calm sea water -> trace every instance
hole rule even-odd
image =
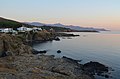
[[[74,31],[74,34],[78,34],[81,36],[77,37],[72,37],[72,39],[70,38],[61,38],[61,41],[57,41],[47,42],[39,44],[33,45],[33,48],[37,50],[48,50],[47,54],[50,55],[55,55],[56,57],[60,57],[65,56],[75,59],[82,60],[81,64],[82,63],[85,63],[89,61],[97,61],[102,63],[108,66],[113,68],[116,71],[113,71],[111,75],[114,77],[111,79],[120,79],[120,31],[114,31],[112,32],[108,31],[110,32],[93,33],[89,33],[79,32],[75,33]],[[57,54],[57,50],[59,50],[59,48],[62,52],[61,54]],[[96,77],[99,79],[104,79],[101,77]]]

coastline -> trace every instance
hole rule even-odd
[[[58,58],[54,58],[54,55],[34,55],[33,53],[33,49],[29,46],[25,44],[24,43],[25,40],[22,38],[10,35],[11,34],[3,34],[5,35],[1,35],[1,47],[5,47],[5,48],[5,50],[0,49],[4,52],[2,53],[6,53],[7,54],[0,58],[1,60],[1,66],[0,64],[1,69],[0,76],[1,78],[6,77],[7,79],[11,78],[14,79],[18,78],[19,79],[23,78],[28,79],[28,78],[31,79],[35,78],[40,79],[95,79],[94,77],[95,73],[98,73],[99,75],[105,72],[107,73],[109,68],[104,65],[97,62],[91,62],[83,64],[81,64],[76,60],[66,57]],[[44,41],[53,40],[56,36],[54,33],[52,36],[48,36],[51,35],[50,33],[42,32],[45,37],[42,37],[42,40],[41,37],[42,36],[41,33],[35,37],[38,37],[33,40],[41,41],[40,40],[44,42]],[[91,70],[94,71],[94,67],[96,67],[98,72],[91,72]],[[108,77],[110,76],[106,75],[106,74],[102,76]],[[4,45],[2,41],[4,40],[5,42],[5,46]],[[69,36],[74,36],[72,35],[68,35]],[[66,35],[64,35],[64,36],[68,36]],[[103,69],[105,70],[102,70]]]

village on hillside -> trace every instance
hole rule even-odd
[[[39,27],[33,27],[29,28],[31,27],[27,27],[23,25],[22,26],[16,29],[16,30],[12,28],[0,28],[0,33],[7,33],[18,34],[20,32],[25,33],[23,32],[28,32],[33,31],[34,32],[43,31],[41,30],[46,31],[48,31]],[[52,28],[48,30],[53,31],[55,30]]]

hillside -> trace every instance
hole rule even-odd
[[[15,28],[19,27],[23,24],[22,23],[15,21],[7,19],[0,17],[0,28],[10,28],[8,27]]]
[[[27,27],[34,27],[34,25],[30,25],[25,23],[18,22],[13,20],[7,19],[0,17],[0,28],[14,28],[15,29],[22,26],[23,25]],[[48,27],[43,25],[43,26],[40,27],[43,29],[44,29],[48,30],[52,28],[56,31],[59,32],[60,32],[73,31],[71,29],[62,27]]]

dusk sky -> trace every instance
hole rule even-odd
[[[0,0],[0,16],[3,17],[15,20],[22,22],[33,22],[50,23],[60,23],[68,25],[77,25],[87,27],[96,27],[109,29],[113,29],[120,30],[120,0]]]

